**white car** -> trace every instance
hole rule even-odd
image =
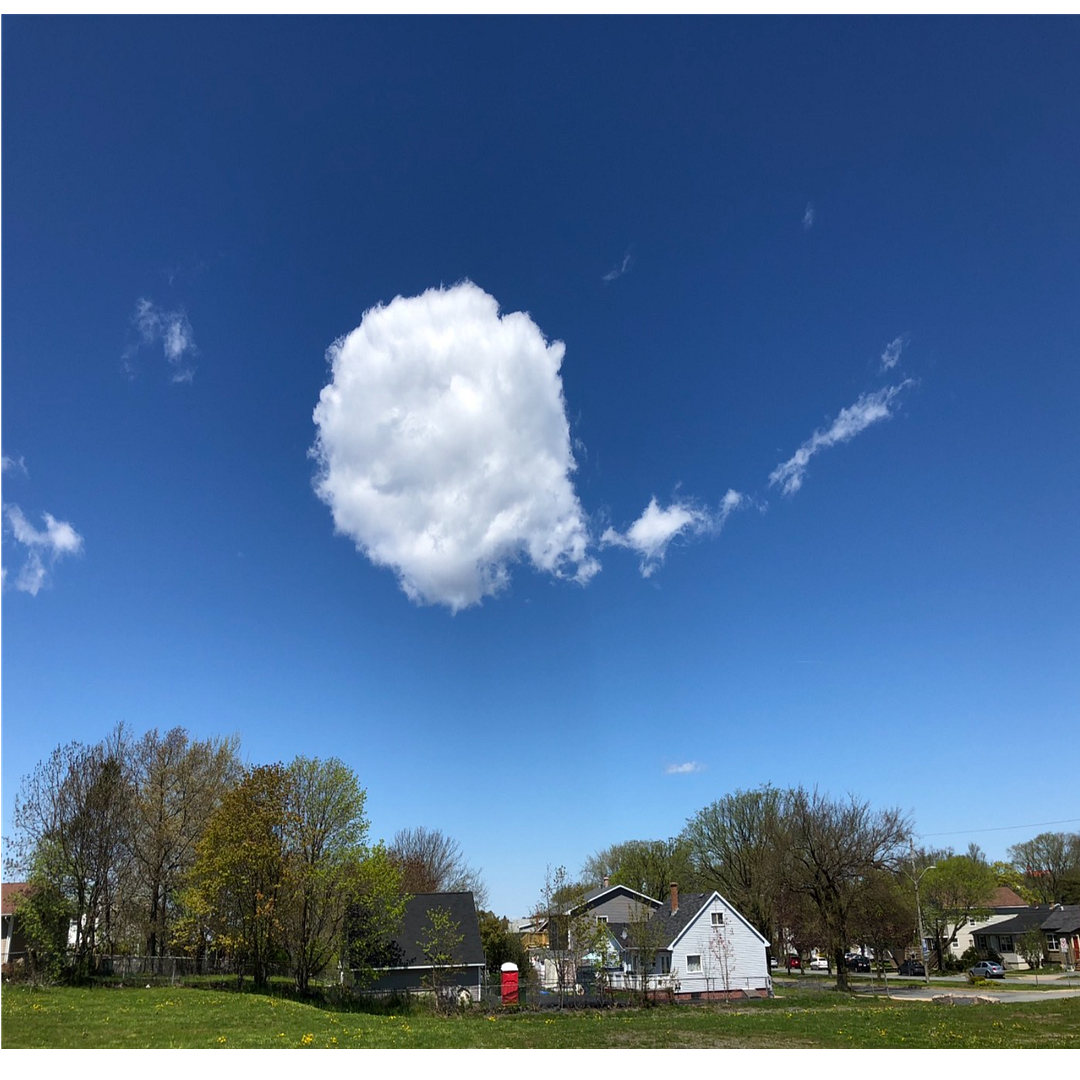
[[[810,970],[819,971],[828,971],[829,967],[828,960],[824,957],[816,957],[810,960]]]

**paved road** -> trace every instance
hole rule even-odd
[[[969,981],[966,974],[932,976],[932,984],[928,987],[922,977],[889,975],[887,987],[889,996],[904,1000],[931,1000],[936,996],[951,994],[958,996],[981,996],[1009,1002],[1036,1001],[1080,997],[1080,974],[1075,972],[1040,975],[1037,988],[1033,977],[1007,977],[976,988]],[[778,980],[778,988],[799,986],[805,990],[817,986],[823,990],[835,986],[834,979],[820,972],[809,975]],[[869,976],[853,974],[849,978],[852,989],[857,993],[882,992],[882,982]]]

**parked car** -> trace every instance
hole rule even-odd
[[[849,971],[863,973],[867,973],[871,972],[871,962],[864,954],[850,955],[846,958]]]
[[[789,973],[794,970],[798,970],[801,971],[802,967],[800,956],[794,955],[789,955],[786,960],[786,967]]]
[[[989,960],[978,961],[971,969],[970,967],[968,974],[972,979],[1005,978],[1005,970],[1001,965]]]
[[[827,958],[823,957],[816,957],[811,959],[809,966],[810,970],[819,971],[829,971],[829,966]]]
[[[925,968],[922,962],[917,960],[905,960],[899,966],[898,972],[900,975],[925,976]]]
[[[770,969],[777,969],[779,965],[778,964],[778,959],[773,955],[770,959]]]

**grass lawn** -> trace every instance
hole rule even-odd
[[[955,1007],[782,990],[777,999],[725,1007],[692,1005],[563,1013],[474,1013],[442,1019],[417,1010],[396,1016],[346,1011],[263,994],[187,988],[58,988],[43,990],[6,986],[2,995],[2,1044],[4,1048],[264,1048],[268,1047],[355,1048],[705,1048],[712,1047],[1011,1048],[1034,1047],[1080,1048],[1080,998],[1044,1002]]]

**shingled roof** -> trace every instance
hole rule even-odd
[[[430,935],[429,910],[438,909],[447,911],[452,922],[457,923],[462,940],[453,951],[452,965],[462,967],[484,965],[486,961],[481,941],[473,892],[415,894],[408,900],[399,930],[390,947],[388,967],[430,967],[420,942]]]

